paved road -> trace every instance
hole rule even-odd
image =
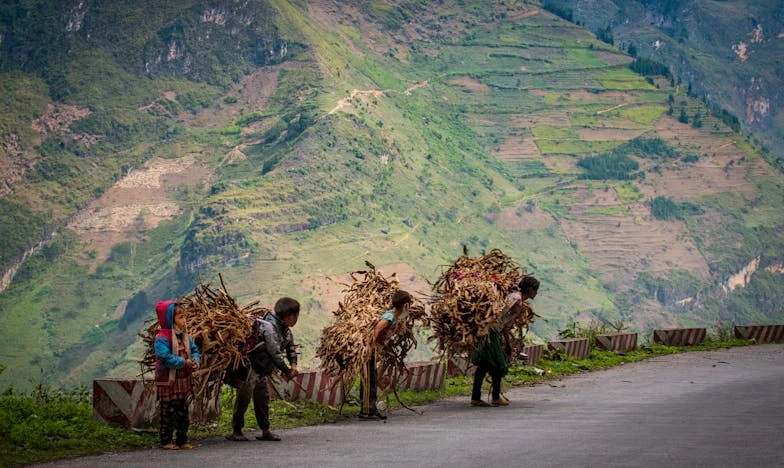
[[[400,466],[464,467],[479,466],[708,466],[784,466],[784,345],[759,346],[661,357],[608,370],[566,378],[562,381],[509,391],[512,405],[504,408],[471,408],[465,399],[446,400],[426,407],[423,417],[404,411],[394,413],[387,423],[358,421],[280,431],[285,441],[278,443],[263,442],[231,443],[221,440],[204,441],[199,451],[186,452],[142,451],[83,458],[62,462],[58,466],[116,465],[121,466],[186,466],[190,468],[221,466],[317,466],[321,467]]]

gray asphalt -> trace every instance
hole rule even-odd
[[[506,393],[513,403],[507,408],[469,408],[466,399],[451,399],[423,407],[422,417],[404,410],[392,413],[387,423],[354,420],[335,424],[278,431],[284,442],[262,442],[232,443],[219,439],[202,441],[200,450],[187,452],[141,451],[81,458],[62,462],[55,466],[184,466],[191,467],[236,466],[317,466],[321,467],[392,466],[470,467],[477,466],[689,466],[784,466],[784,345],[766,345],[707,352],[695,352],[657,358],[598,372],[584,374],[533,387],[515,388]]]

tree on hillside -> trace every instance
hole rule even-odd
[[[689,121],[688,117],[685,111],[685,109],[681,109],[680,115],[679,116],[678,121],[682,123],[688,123]]]
[[[656,219],[665,220],[678,217],[679,213],[679,208],[677,203],[669,197],[663,196],[659,196],[651,200],[651,213]]]
[[[597,32],[597,38],[603,42],[612,45],[614,44],[614,40],[612,30],[609,25],[604,28],[599,29]]]
[[[585,169],[585,173],[580,177],[582,178],[595,180],[612,179],[624,180],[633,178],[633,172],[639,168],[639,164],[627,155],[619,152],[614,152],[607,154],[584,158],[577,163],[577,166]]]
[[[701,113],[697,112],[694,116],[693,120],[692,121],[692,126],[695,128],[701,128],[702,126]]]
[[[669,68],[665,65],[650,59],[642,58],[636,58],[633,62],[628,65],[630,69],[640,74],[647,76],[659,76],[670,77],[671,75]],[[630,46],[630,48],[634,46]]]

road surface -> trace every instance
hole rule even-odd
[[[392,413],[387,423],[351,420],[342,423],[278,431],[284,441],[232,443],[219,438],[201,441],[200,451],[176,451],[148,450],[73,459],[55,464],[63,467],[104,466],[180,466],[192,468],[226,466],[311,466],[326,467],[415,466],[441,467],[508,466],[689,466],[784,466],[784,345],[765,345],[706,352],[694,352],[656,358],[603,371],[583,374],[532,387],[514,388],[506,394],[513,401],[509,407],[469,408],[467,399],[449,399],[424,407],[425,415],[419,416],[404,410]]]

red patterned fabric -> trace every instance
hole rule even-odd
[[[158,382],[157,389],[158,400],[163,401],[187,399],[191,392],[191,372],[183,367],[179,369],[168,369],[169,372],[175,372],[175,377],[172,385],[163,385]],[[185,334],[177,336],[180,342],[178,353],[179,356],[187,360],[187,351],[185,345],[181,342]]]

